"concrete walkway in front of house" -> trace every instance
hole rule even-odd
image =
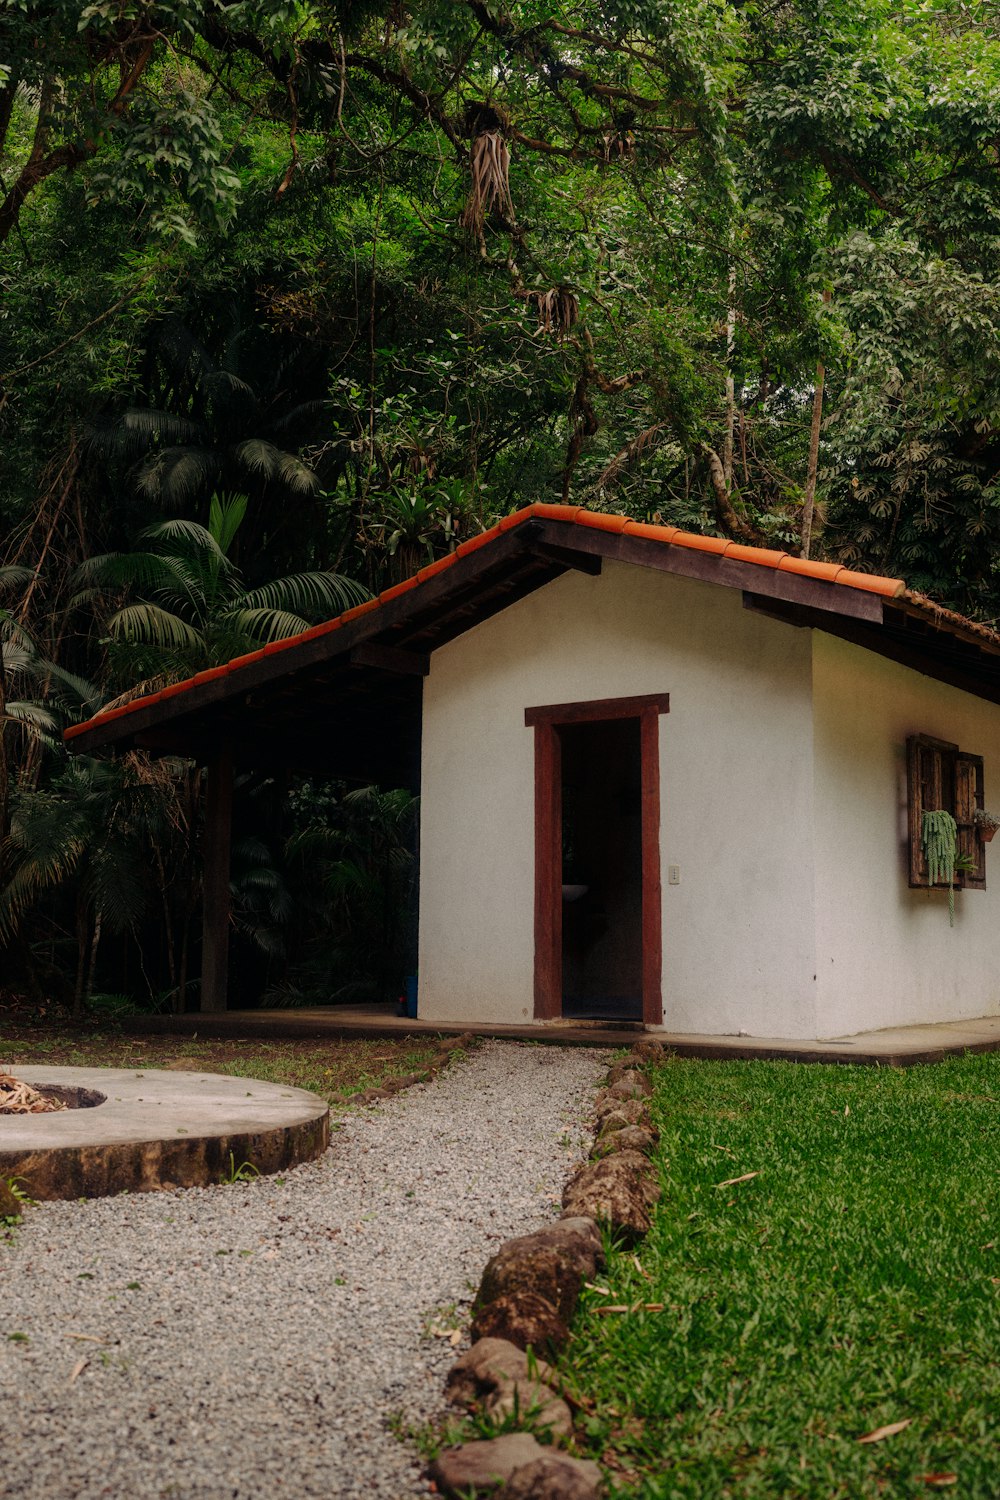
[[[335,1005],[294,1009],[260,1010],[130,1018],[124,1025],[128,1033],[208,1037],[337,1038],[371,1038],[413,1035],[469,1035],[552,1044],[620,1048],[647,1034],[674,1050],[678,1056],[721,1059],[753,1059],[862,1064],[900,1067],[938,1061],[949,1055],[1000,1050],[1000,1015],[965,1020],[897,1027],[822,1040],[692,1034],[598,1021],[564,1021],[513,1026],[484,1023],[442,1023],[398,1016],[395,1004]]]

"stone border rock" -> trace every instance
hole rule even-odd
[[[561,1218],[539,1231],[505,1242],[487,1264],[473,1305],[472,1346],[449,1371],[445,1390],[450,1403],[503,1420],[512,1416],[533,1428],[446,1449],[428,1466],[427,1474],[439,1491],[452,1500],[489,1495],[494,1500],[600,1500],[603,1479],[597,1464],[572,1457],[555,1445],[573,1436],[573,1416],[553,1367],[539,1356],[554,1357],[565,1343],[581,1291],[604,1263],[602,1231],[633,1245],[651,1228],[650,1212],[662,1193],[650,1157],[659,1139],[646,1102],[653,1090],[644,1068],[671,1055],[664,1045],[645,1039],[632,1047],[630,1057],[613,1064],[594,1105],[595,1136],[589,1159],[565,1185]],[[533,1432],[546,1431],[552,1445],[539,1444]]]
[[[435,1054],[424,1068],[407,1074],[388,1077],[383,1084],[349,1095],[344,1095],[336,1107],[358,1104],[365,1105],[389,1098],[414,1085],[429,1082],[448,1066],[456,1051],[470,1051],[480,1044],[481,1038],[470,1034],[440,1040]]]

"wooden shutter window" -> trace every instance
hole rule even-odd
[[[983,757],[959,752],[955,759],[955,816],[958,827],[957,852],[968,860],[972,869],[958,872],[963,886],[970,889],[985,889],[985,845],[978,832],[975,821],[975,810],[983,807]]]
[[[952,814],[957,824],[956,854],[972,864],[972,871],[956,870],[954,885],[958,888],[985,889],[985,848],[975,823],[975,809],[983,807],[983,758],[960,750],[958,745],[922,735],[914,735],[907,738],[908,824],[909,846],[909,885],[914,888],[928,888],[930,884],[922,840],[923,813],[942,809]],[[934,888],[947,889],[947,882],[938,881]]]

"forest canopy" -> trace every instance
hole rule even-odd
[[[95,892],[93,830],[84,816],[74,848],[43,853],[45,798],[132,808],[123,868],[156,838],[194,839],[197,793],[187,777],[166,790],[149,767],[119,766],[84,788],[57,748],[60,725],[145,683],[183,676],[238,643],[283,633],[405,576],[506,512],[537,499],[571,501],[890,573],[979,619],[1000,614],[1000,18],[993,4],[872,0],[624,0],[557,4],[424,0],[414,3],[5,0],[0,9],[0,806],[0,938],[23,945],[72,930],[78,992],[92,977],[101,928],[134,931],[139,911]],[[276,943],[289,877],[258,846],[246,888],[260,941]],[[148,899],[180,931],[197,901],[184,857]],[[355,804],[323,825],[357,854],[359,811]],[[185,985],[179,939],[151,991]]]

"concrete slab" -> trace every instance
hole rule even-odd
[[[218,1183],[233,1168],[248,1163],[261,1174],[273,1173],[319,1156],[329,1143],[329,1108],[325,1100],[304,1090],[258,1080],[199,1073],[78,1067],[18,1066],[15,1075],[36,1088],[52,1085],[98,1090],[107,1101],[94,1107],[43,1114],[0,1116],[0,1177],[17,1176],[30,1195],[38,1199],[78,1198]]]
[[[393,1006],[352,1005],[163,1016],[134,1017],[122,1024],[130,1035],[171,1035],[207,1038],[364,1038],[466,1035],[535,1041],[539,1043],[606,1047],[625,1046],[645,1035],[657,1039],[683,1057],[841,1063],[860,1065],[906,1066],[937,1061],[950,1054],[1000,1050],[1000,1016],[895,1028],[827,1039],[796,1039],[678,1033],[626,1023],[567,1021],[517,1026],[466,1023],[447,1025],[397,1016]]]

